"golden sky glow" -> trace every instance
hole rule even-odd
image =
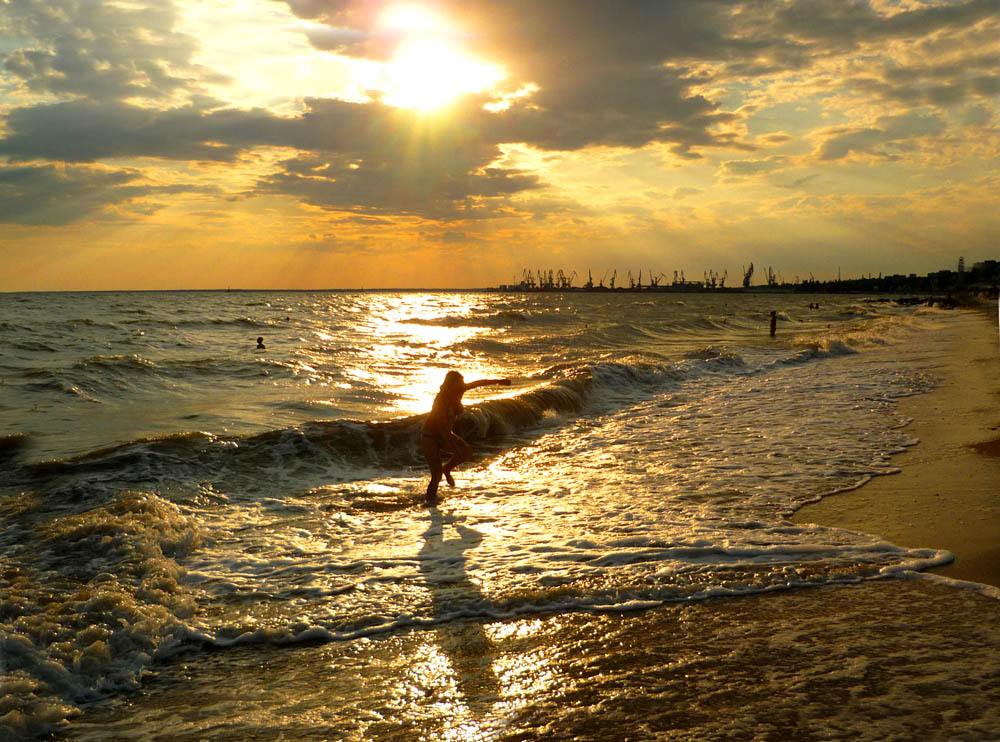
[[[938,270],[997,256],[1000,16],[994,0],[793,0],[719,3],[606,3],[586,0],[381,3],[357,0],[190,0],[83,3],[74,0],[0,1],[0,290],[201,287],[468,287],[510,282],[526,267],[574,271],[681,270],[695,279],[708,270],[738,272],[742,264],[772,265],[784,278]]]

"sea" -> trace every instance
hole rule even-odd
[[[893,456],[915,444],[897,400],[934,389],[937,377],[928,349],[968,313],[871,297],[766,293],[587,292],[217,292],[0,293],[0,739],[131,740],[1000,739],[997,591],[928,573],[954,557],[930,544],[894,544],[878,535],[789,520],[799,507],[895,472]],[[418,429],[447,370],[512,382],[469,391],[456,430],[476,452],[430,504]]]

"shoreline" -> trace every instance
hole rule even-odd
[[[945,549],[955,556],[953,563],[928,570],[946,577],[1000,587],[1000,378],[1000,354],[997,343],[996,314],[990,306],[990,316],[973,311],[956,318],[951,327],[928,348],[928,362],[939,383],[931,392],[898,399],[896,411],[912,421],[903,429],[920,442],[891,459],[901,472],[874,478],[857,489],[828,496],[803,506],[790,517],[793,522],[818,524],[875,534],[902,547]]]
[[[56,736],[65,742],[103,742],[108,739],[240,741],[259,738],[391,740],[463,738],[515,742],[533,739],[614,741],[655,739],[796,741],[959,740],[988,742],[1000,726],[1000,652],[999,601],[983,591],[958,589],[939,580],[873,579],[808,587],[797,581],[768,592],[661,605],[647,610],[531,612],[505,618],[455,617],[448,601],[458,597],[489,609],[495,597],[467,573],[465,551],[474,545],[456,519],[450,547],[460,549],[446,565],[423,571],[413,589],[427,590],[434,620],[344,641],[325,641],[317,633],[301,644],[259,642],[223,648],[208,643],[147,666],[137,692],[87,705]],[[974,446],[1000,438],[1000,386],[995,327],[973,312],[942,316],[942,330],[922,338],[898,366],[909,369],[915,357],[938,381],[935,391],[898,400],[893,410],[913,420],[904,430],[923,441],[891,459],[902,471],[802,508],[794,519],[830,522],[823,508],[839,509],[856,520],[853,527],[906,546],[950,549],[959,561],[932,572],[989,583],[990,556],[970,560],[981,547],[969,542],[970,523],[987,510],[1000,475],[1000,458],[979,453]],[[429,549],[446,549],[441,519],[422,536]],[[979,529],[987,540],[996,537],[996,525],[984,521]],[[952,521],[956,533],[945,533],[933,517]]]

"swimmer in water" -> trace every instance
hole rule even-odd
[[[263,337],[258,337],[257,340],[257,344],[256,349],[261,350],[265,350],[266,348],[263,342]]]
[[[450,486],[456,486],[451,471],[469,458],[472,453],[470,446],[453,431],[454,424],[462,411],[462,397],[466,391],[480,387],[492,385],[510,386],[511,381],[507,379],[485,379],[466,383],[461,373],[450,370],[446,375],[429,413],[422,426],[421,449],[430,469],[431,477],[426,493],[429,502],[435,499],[442,475]],[[441,456],[442,451],[450,452],[451,456],[446,464],[442,465]]]

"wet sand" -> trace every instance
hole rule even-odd
[[[501,621],[465,620],[357,641],[287,647],[245,647],[182,657],[161,667],[129,701],[93,710],[71,728],[65,742],[103,742],[108,739],[150,742],[244,742],[248,740],[349,741],[479,740],[493,742],[528,742],[538,739],[598,742],[669,740],[680,742],[882,742],[889,740],[995,742],[1000,722],[1000,644],[1000,602],[976,592],[918,580],[881,580],[663,607],[635,613],[539,615]]]
[[[791,519],[877,534],[896,544],[907,547],[945,549],[956,555],[953,563],[933,571],[952,578],[1000,586],[1000,353],[994,306],[989,313],[965,311],[950,331],[929,345],[928,353],[939,385],[932,392],[899,400],[899,412],[914,420],[904,429],[921,442],[892,460],[901,473],[876,478],[856,491],[837,494],[801,508]]]

